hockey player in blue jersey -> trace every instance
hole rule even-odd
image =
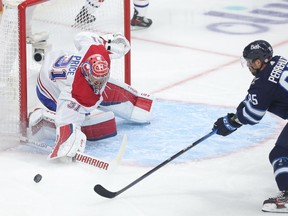
[[[273,50],[271,46],[267,41],[261,40],[257,40],[246,46],[243,52],[242,60],[247,66],[254,77],[248,90],[248,93],[244,100],[240,103],[236,110],[236,113],[229,113],[225,116],[218,119],[214,124],[213,129],[217,130],[218,135],[226,136],[235,131],[243,125],[255,125],[261,120],[267,111],[276,115],[283,119],[288,119],[288,60],[281,56],[273,56]],[[288,124],[286,124],[279,136],[274,146],[269,155],[269,160],[273,167],[276,182],[281,193],[276,197],[265,200],[263,204],[262,211],[269,212],[288,212]]]

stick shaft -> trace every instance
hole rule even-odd
[[[211,132],[199,139],[187,147],[183,149],[166,160],[149,171],[135,180],[125,187],[120,190],[116,192],[111,192],[106,189],[100,185],[96,185],[94,188],[94,191],[100,195],[105,197],[108,198],[113,198],[116,196],[117,196],[133,186],[147,177],[156,171],[184,153],[198,144],[205,140],[211,136],[216,133],[217,130],[212,130]]]

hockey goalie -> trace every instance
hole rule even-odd
[[[53,159],[67,157],[74,157],[78,151],[82,152],[84,151],[87,139],[93,141],[117,135],[117,130],[115,116],[139,123],[148,123],[151,118],[151,114],[154,98],[148,94],[139,93],[130,86],[110,77],[110,67],[112,59],[121,58],[130,50],[130,45],[127,39],[121,34],[109,34],[102,36],[89,32],[81,32],[76,35],[74,39],[74,44],[79,52],[71,53],[60,50],[47,53],[41,67],[39,75],[37,79],[36,90],[38,98],[45,107],[34,110],[29,116],[29,128],[32,135],[35,135],[41,130],[46,127],[53,129],[56,138],[52,152],[49,154],[48,159]]]

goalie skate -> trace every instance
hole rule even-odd
[[[264,201],[263,204],[262,211],[265,212],[283,213],[288,213],[288,191],[282,191],[279,195],[273,198],[270,198]]]

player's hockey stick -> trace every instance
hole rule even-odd
[[[211,132],[199,139],[187,147],[183,149],[174,155],[155,167],[154,168],[135,180],[125,187],[120,190],[116,192],[112,192],[103,187],[102,185],[98,184],[94,186],[94,191],[98,194],[104,197],[109,198],[113,198],[117,196],[133,186],[147,177],[165,165],[184,153],[190,149],[203,141],[217,132],[217,130],[212,130]]]

